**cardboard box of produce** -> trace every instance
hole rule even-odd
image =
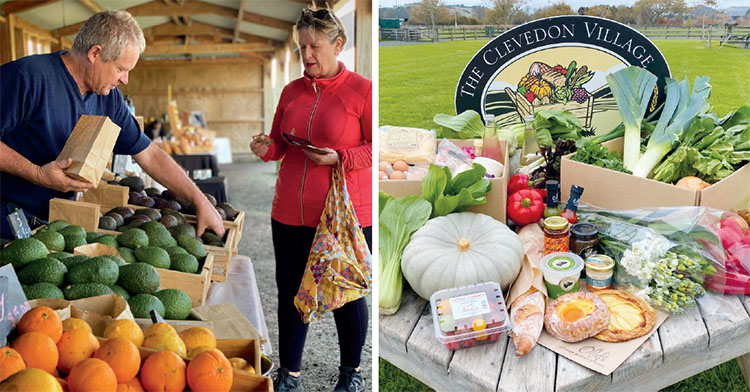
[[[500,140],[502,153],[504,157],[503,161],[504,169],[503,175],[499,178],[490,179],[492,186],[491,191],[486,194],[487,203],[469,208],[468,211],[472,212],[485,214],[491,216],[500,222],[507,223],[506,216],[507,190],[507,183],[509,175],[508,157],[507,144],[504,140]],[[411,194],[421,194],[421,180],[379,180],[379,190],[389,194],[395,197]],[[459,147],[468,146],[474,146],[474,139],[449,139]]]
[[[750,165],[745,165],[728,177],[702,190],[692,190],[653,180],[573,161],[571,154],[561,159],[561,196],[560,203],[564,205],[570,193],[571,185],[583,186],[584,190],[581,201],[598,207],[616,209],[632,209],[654,207],[689,206],[704,206],[725,210],[750,208],[750,193],[748,186],[750,182]],[[622,157],[623,139],[619,138],[602,144],[612,151],[617,151]]]
[[[105,116],[82,115],[70,135],[56,160],[71,158],[73,163],[65,171],[69,176],[82,181],[87,181],[95,185],[99,184],[104,170],[108,162],[121,128]]]
[[[217,339],[253,339],[257,340],[263,345],[264,339],[253,325],[232,302],[223,304],[209,305],[198,307],[194,307],[191,311],[191,318],[213,322]]]
[[[39,305],[47,306],[55,310],[62,320],[72,317],[83,319],[91,326],[93,334],[97,336],[102,335],[107,325],[111,320],[122,319],[134,319],[127,302],[121,296],[114,294],[109,294],[105,295],[92,297],[71,301],[60,299],[40,299],[28,301],[32,308]]]
[[[109,184],[102,181],[96,188],[87,191],[83,193],[82,201],[102,205],[113,205],[118,206],[127,204],[129,188],[122,186]],[[103,214],[106,211],[102,211]]]

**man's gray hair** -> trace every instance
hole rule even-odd
[[[121,57],[126,47],[132,44],[139,48],[139,53],[143,52],[146,45],[143,33],[135,19],[126,11],[121,10],[117,11],[104,11],[95,14],[85,21],[75,38],[71,52],[86,55],[93,45],[100,45],[102,58],[105,62],[115,60]]]

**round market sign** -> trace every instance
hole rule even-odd
[[[621,122],[615,100],[607,84],[606,75],[631,65],[644,67],[659,78],[646,117],[658,109],[664,98],[664,78],[670,76],[670,71],[663,55],[649,39],[637,31],[623,24],[603,18],[584,16],[561,16],[533,21],[509,30],[492,40],[476,53],[464,70],[457,85],[455,96],[456,114],[475,109],[483,118],[487,114],[494,114],[498,128],[523,122],[524,116],[545,109],[568,110],[577,115],[584,127],[584,136],[607,133]]]

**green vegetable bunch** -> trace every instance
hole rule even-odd
[[[618,154],[614,151],[610,151],[606,148],[600,145],[587,140],[580,144],[576,153],[571,159],[575,161],[581,162],[612,170],[632,174],[624,165]]]
[[[432,205],[432,213],[430,218],[447,215],[453,212],[462,212],[472,206],[486,203],[485,194],[491,190],[491,182],[485,177],[486,169],[481,165],[474,163],[472,169],[459,173],[453,179],[449,168],[431,165],[421,184],[422,198]]]

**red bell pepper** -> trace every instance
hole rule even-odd
[[[508,200],[508,205],[507,210],[509,218],[519,225],[524,225],[539,221],[543,215],[545,205],[541,193],[535,189],[522,189],[512,194]]]
[[[527,175],[523,174],[517,174],[510,177],[508,188],[508,195],[510,196],[520,190],[527,189],[537,189],[543,197],[546,197],[546,190],[534,188],[534,186],[541,182],[544,178],[540,178],[536,180],[531,180]]]

